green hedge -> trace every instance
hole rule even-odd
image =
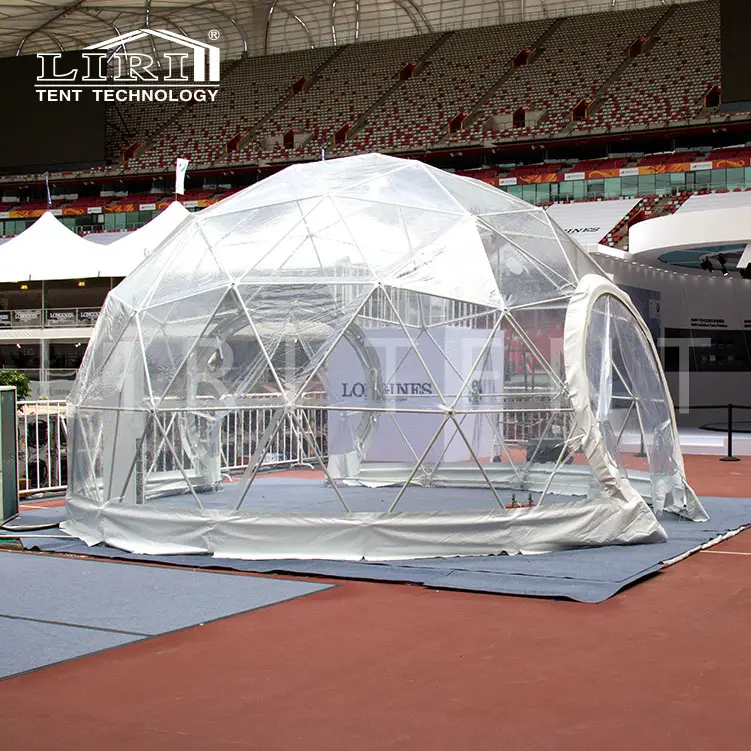
[[[17,400],[27,400],[31,393],[28,376],[18,371],[10,370],[0,370],[0,385],[15,386],[17,391]]]

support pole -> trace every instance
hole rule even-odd
[[[39,398],[50,399],[49,368],[49,344],[48,340],[41,338],[39,342]],[[41,313],[44,315],[44,311]]]
[[[727,404],[728,414],[728,423],[727,446],[727,455],[721,458],[720,461],[727,462],[737,462],[741,460],[733,455],[733,404]]]
[[[645,450],[644,437],[643,433],[640,428],[640,445],[639,452],[635,456],[638,458],[644,458],[647,456]]]

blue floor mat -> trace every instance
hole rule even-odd
[[[0,595],[0,678],[103,649],[248,611],[327,589],[331,585],[268,578],[231,576],[205,571],[125,565],[117,562],[0,552],[0,578],[5,584]]]
[[[163,556],[138,556],[104,546],[89,547],[77,540],[24,540],[27,547],[35,546],[43,550],[86,554],[94,556],[145,559],[181,565],[225,568],[262,573],[279,573],[326,576],[376,581],[416,583],[432,587],[495,593],[563,598],[593,603],[608,599],[626,586],[659,571],[667,561],[680,556],[726,533],[751,524],[751,499],[702,498],[711,519],[704,523],[687,522],[668,514],[661,519],[670,539],[662,544],[602,547],[526,556],[496,556],[441,558],[376,563],[311,560],[246,561],[193,555]],[[17,523],[32,523],[37,511],[25,513]],[[53,519],[55,514],[45,509],[46,518]],[[63,510],[55,509],[59,519]]]
[[[8,618],[0,615],[0,679],[119,646],[144,639],[141,635],[91,629],[33,620]]]

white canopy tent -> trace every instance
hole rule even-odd
[[[11,239],[0,247],[0,282],[37,281],[90,278],[100,276],[100,262],[102,251],[70,230],[48,211],[21,234]]]
[[[101,276],[120,277],[125,277],[139,265],[144,258],[190,216],[190,212],[179,202],[175,201],[148,223],[134,231],[126,233],[112,243],[99,247],[100,260],[99,260]]]
[[[0,282],[37,281],[107,277],[119,278],[127,276],[148,254],[171,234],[191,213],[176,201],[150,222],[109,245],[101,245],[78,236],[48,211],[21,234],[5,242],[0,249]]]

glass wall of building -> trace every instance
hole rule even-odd
[[[577,180],[555,183],[523,184],[502,187],[504,190],[533,204],[544,204],[565,201],[596,199],[643,197],[654,195],[661,196],[673,195],[683,192],[698,192],[704,190],[719,191],[724,190],[731,191],[751,189],[751,167],[734,168],[705,170],[698,171]]]

